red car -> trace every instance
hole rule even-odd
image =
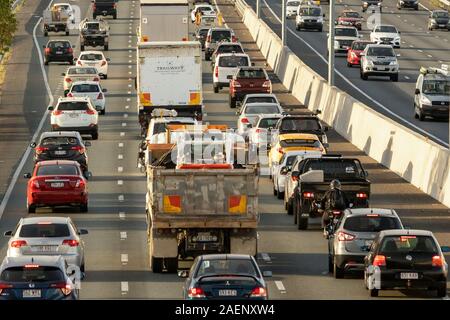
[[[362,29],[362,18],[358,12],[351,10],[344,10],[340,16],[338,17],[337,21],[336,21],[338,25],[342,25],[353,26],[360,30]]]
[[[272,84],[267,73],[264,68],[258,67],[240,67],[233,76],[229,76],[226,78],[230,79],[229,102],[230,108],[236,108],[236,104],[244,99],[246,94],[257,93],[272,93]]]
[[[23,176],[29,179],[27,189],[27,203],[28,213],[35,213],[37,207],[75,206],[79,207],[81,212],[88,212],[88,198],[87,177],[91,176],[90,172],[87,172],[85,177],[78,162],[66,160],[49,160],[37,162],[33,170],[33,174],[27,173]]]
[[[373,42],[361,40],[358,40],[353,42],[347,53],[347,65],[348,67],[359,66],[360,64],[360,57],[361,53],[365,50],[365,47],[369,44],[373,44]]]

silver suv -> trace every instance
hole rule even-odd
[[[391,81],[397,82],[398,80],[399,66],[396,54],[392,46],[388,45],[369,44],[361,54],[360,71],[360,76],[362,80],[367,80],[369,76],[386,76],[390,77]]]
[[[380,231],[394,229],[403,229],[402,223],[396,212],[392,209],[364,208],[346,209],[336,224],[325,231],[325,235],[328,240],[328,261],[329,271],[333,273],[335,278],[343,278],[346,271],[353,270],[364,270],[364,259],[373,241]]]

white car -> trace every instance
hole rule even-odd
[[[248,130],[256,124],[259,115],[263,114],[271,114],[269,115],[277,114],[282,115],[284,112],[282,108],[279,104],[275,103],[248,103],[237,111],[238,116],[237,125],[237,130],[240,135],[247,138]]]
[[[48,110],[52,111],[51,116],[51,123],[52,131],[76,131],[82,134],[86,134],[91,135],[93,140],[98,140],[98,112],[96,111],[89,98],[85,97],[69,97],[64,98],[60,97],[55,107],[49,105]]]
[[[297,10],[301,3],[301,1],[297,0],[287,0],[286,5],[286,17],[289,18],[295,18],[297,14]]]
[[[63,84],[64,94],[66,96],[70,88],[74,82],[81,81],[93,81],[100,82],[100,77],[95,67],[80,67],[72,66],[74,67],[69,67],[65,73],[62,73],[62,76],[64,76]]]
[[[229,87],[230,77],[234,75],[239,67],[244,66],[251,66],[250,58],[247,54],[241,53],[224,53],[217,56],[215,60],[215,64],[213,70],[213,84],[214,92],[218,93],[221,88],[225,87]]]
[[[284,116],[280,114],[260,114],[254,126],[248,130],[248,135],[249,145],[256,146],[254,147],[259,148],[266,147],[267,148],[271,141],[272,130],[275,126],[279,119]]]
[[[244,99],[241,104],[243,108],[247,103],[257,103],[255,102],[262,103],[275,103],[281,105],[277,98],[275,94],[271,93],[256,93],[252,94],[249,94],[245,95]]]
[[[391,25],[376,25],[373,29],[370,34],[370,40],[375,43],[380,44],[387,44],[392,46],[396,48],[401,48],[401,39],[400,32],[395,26]]]
[[[97,69],[98,73],[102,78],[107,79],[108,67],[108,63],[110,59],[105,57],[102,51],[84,51],[82,52],[81,52],[79,57],[77,60],[77,66],[88,67],[94,67]]]
[[[104,93],[106,93],[107,89],[102,88],[98,82],[92,81],[78,81],[73,83],[66,97],[88,97],[91,101],[97,111],[102,115],[106,114],[106,99]]]
[[[214,7],[211,5],[204,3],[202,4],[197,4],[191,12],[191,21],[194,22],[196,21],[196,15],[199,10],[203,16],[203,14],[208,15],[214,15],[215,13]]]

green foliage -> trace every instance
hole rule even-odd
[[[13,0],[0,0],[0,55],[7,51],[12,42],[14,33],[17,27],[17,22],[14,14],[12,11],[11,7]]]

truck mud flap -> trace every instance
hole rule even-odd
[[[257,252],[257,229],[245,229],[241,230],[239,229],[234,229],[230,231],[230,253],[235,254],[246,254],[256,256]]]
[[[150,229],[148,242],[150,255],[157,258],[178,258],[178,244],[177,240],[176,235],[169,232],[158,233],[157,229]]]

